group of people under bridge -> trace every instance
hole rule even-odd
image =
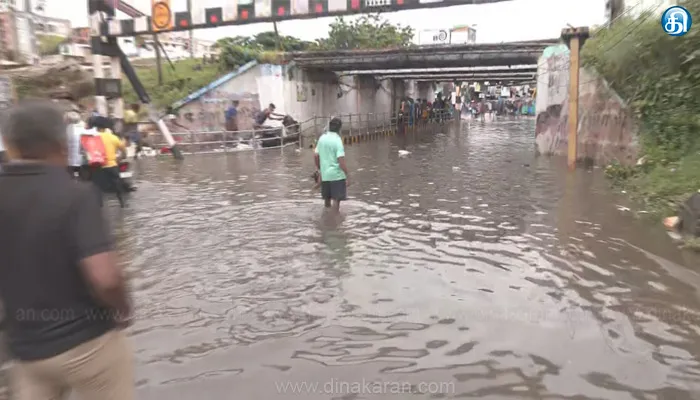
[[[426,99],[414,99],[407,96],[401,101],[399,109],[399,123],[408,126],[420,125],[435,122],[439,123],[457,117],[469,116],[482,119],[486,116],[507,116],[530,115],[535,103],[531,100],[517,98],[479,99],[472,97],[469,102],[465,102],[462,95],[457,95],[453,102],[451,93],[445,98],[439,91],[434,101],[430,101]]]

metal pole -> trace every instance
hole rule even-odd
[[[154,33],[152,37],[153,37],[154,45],[156,52],[156,61],[157,65],[158,79],[159,85],[163,85],[162,67],[161,62],[161,57],[160,48],[157,36],[158,35]]]
[[[191,28],[189,31],[189,37],[190,47],[189,45],[190,51],[190,58],[194,58],[195,56],[195,48],[194,50],[195,45],[193,35],[193,31]],[[192,15],[192,0],[187,0],[187,10],[190,15]]]
[[[282,50],[281,42],[276,21],[273,21],[273,27],[275,35],[276,45],[276,50],[279,52],[283,51]]]
[[[96,81],[104,78],[104,72],[102,62],[102,54],[100,34],[101,14],[99,11],[94,11],[90,16],[92,53],[93,76]],[[108,111],[106,99],[104,95],[96,94],[95,97],[95,107],[97,112],[102,116],[106,116]]]

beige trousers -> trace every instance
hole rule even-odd
[[[134,400],[134,386],[132,350],[124,332],[114,330],[52,358],[29,362],[17,362],[11,369],[11,384],[14,400],[64,400],[72,389],[76,391],[81,400]]]

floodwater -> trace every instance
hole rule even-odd
[[[365,142],[345,149],[352,178],[351,199],[342,204],[342,221],[324,214],[322,204],[312,187],[313,160],[309,149],[299,152],[291,148],[248,153],[190,156],[180,165],[170,160],[139,160],[140,186],[116,226],[122,257],[128,261],[139,319],[131,330],[137,362],[138,399],[451,399],[700,399],[700,260],[679,252],[659,226],[636,220],[625,207],[625,198],[610,192],[600,170],[568,172],[561,160],[534,156],[533,119],[467,123],[435,133]],[[409,156],[399,157],[398,149],[409,150]]]

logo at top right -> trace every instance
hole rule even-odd
[[[679,6],[672,6],[665,10],[661,17],[661,22],[662,28],[668,35],[677,37],[686,35],[692,26],[692,17],[686,8]]]

